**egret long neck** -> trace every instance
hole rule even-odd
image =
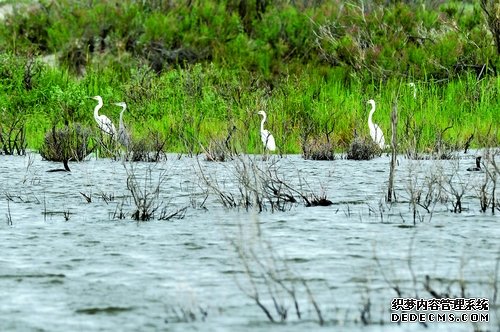
[[[98,100],[98,104],[96,106],[94,110],[94,117],[96,118],[100,117],[99,116],[98,112],[103,105],[103,104],[102,100]]]
[[[264,131],[264,124],[266,120],[266,114],[263,114],[263,118],[261,122],[261,129],[260,127],[261,132]]]
[[[375,111],[375,104],[372,104],[372,108],[369,114],[368,121],[369,125],[373,125],[372,116]]]
[[[119,123],[120,127],[123,127],[123,114],[126,109],[126,107],[123,107],[122,111],[120,113]]]

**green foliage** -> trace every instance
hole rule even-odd
[[[407,77],[409,73],[416,79],[439,78],[452,78],[471,66],[498,62],[498,56],[492,46],[492,39],[485,28],[478,5],[472,5],[459,2],[450,1],[438,11],[429,11],[424,5],[418,4],[413,5],[400,2],[386,6],[372,6],[367,10],[354,6],[346,6],[334,10],[335,20],[321,24],[318,29],[318,46],[324,59],[333,66],[350,66],[356,73],[357,77],[366,81],[374,79],[387,79],[395,77]]]
[[[101,94],[105,102],[101,111],[117,124],[119,111],[111,102],[126,101],[129,106],[124,119],[138,141],[154,133],[161,133],[161,141],[168,151],[202,152],[201,146],[208,146],[213,138],[225,137],[231,132],[233,145],[242,152],[261,152],[258,109],[268,112],[266,127],[275,135],[279,152],[301,152],[301,142],[310,137],[328,137],[328,143],[340,150],[348,148],[356,135],[367,136],[367,99],[375,99],[378,107],[373,119],[382,127],[388,142],[390,134],[389,110],[396,99],[400,112],[400,130],[402,149],[415,147],[421,151],[432,149],[441,131],[452,126],[444,135],[457,142],[463,142],[473,133],[494,132],[499,121],[499,81],[494,72],[499,63],[493,40],[478,4],[451,0],[436,6],[422,2],[366,2],[365,7],[322,0],[313,5],[278,0],[259,8],[256,1],[247,1],[243,8],[237,0],[177,2],[100,1],[91,6],[84,2],[63,0],[21,6],[0,28],[0,47],[4,52],[0,57],[0,107],[5,114],[22,116],[29,146],[40,149],[46,132],[52,128],[75,123],[96,127],[92,112],[95,102],[87,97]],[[37,55],[57,53],[59,65],[55,69],[39,61]],[[411,80],[417,84],[417,97],[415,101],[407,84]]]
[[[283,1],[257,6],[260,1],[195,1],[188,4],[177,3],[122,1],[107,0],[89,6],[82,2],[63,0],[57,3],[47,2],[16,7],[15,15],[8,18],[5,25],[0,28],[0,40],[4,41],[2,48],[19,53],[32,52],[46,54],[58,52],[63,65],[80,75],[84,74],[84,68],[96,62],[114,67],[116,71],[128,71],[138,63],[147,62],[157,71],[165,70],[164,62],[175,64],[210,60],[223,66],[238,69],[245,68],[268,77],[282,74],[296,63],[327,64],[331,66],[349,68],[355,77],[366,82],[397,76],[418,78],[450,78],[474,65],[489,64],[498,65],[498,56],[493,45],[493,36],[488,30],[479,4],[450,0],[437,7],[425,2],[393,2],[382,5],[374,1],[358,6],[353,3],[331,2],[318,2],[314,5],[295,4]]]

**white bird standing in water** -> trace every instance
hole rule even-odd
[[[372,108],[369,114],[368,121],[368,125],[370,130],[370,134],[373,141],[382,149],[386,148],[385,147],[385,141],[383,133],[380,127],[372,121],[372,116],[376,109],[375,102],[372,98],[367,103],[371,104]]]
[[[122,107],[122,111],[120,113],[119,122],[119,126],[117,138],[118,140],[123,146],[128,147],[130,144],[130,134],[127,130],[124,124],[123,119],[123,114],[127,107],[126,103],[124,102],[116,102],[118,103],[114,103],[114,105]]]
[[[106,116],[104,115],[99,115],[98,112],[102,107],[103,106],[103,102],[101,96],[90,97],[93,99],[99,102],[98,103],[94,110],[94,117],[100,129],[105,133],[113,137],[114,138],[116,138],[117,132],[115,127],[111,120]]]
[[[260,129],[261,139],[264,145],[265,149],[269,150],[270,151],[274,151],[276,148],[275,141],[273,136],[268,130],[264,129],[264,124],[267,118],[265,111],[259,111],[258,114],[263,116],[261,123]]]

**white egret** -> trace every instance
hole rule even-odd
[[[416,92],[416,87],[415,83],[411,82],[408,85],[413,88],[413,98],[416,99],[416,95],[417,91]]]
[[[118,103],[114,103],[114,105],[122,107],[122,111],[120,113],[119,122],[119,126],[117,138],[120,143],[126,147],[128,147],[130,143],[131,139],[130,138],[130,134],[127,130],[124,124],[123,119],[123,114],[127,107],[126,103],[124,102],[116,102]]]
[[[105,133],[115,138],[117,134],[116,129],[114,125],[110,119],[107,116],[103,115],[99,115],[98,112],[103,105],[103,102],[101,96],[90,97],[93,99],[99,102],[98,103],[94,110],[94,117],[100,129]]]
[[[264,124],[267,118],[265,111],[259,111],[258,114],[263,116],[261,123],[260,129],[261,139],[264,145],[265,149],[269,150],[270,151],[274,151],[276,148],[275,141],[273,136],[268,130],[264,129]]]
[[[368,125],[370,130],[370,134],[374,142],[382,149],[383,149],[387,146],[385,146],[385,141],[383,133],[380,127],[372,121],[372,116],[376,109],[375,102],[372,98],[367,103],[371,104],[372,108],[369,114],[368,121]]]
[[[481,171],[481,158],[483,157],[479,156],[477,157],[476,158],[476,167],[471,167],[466,170],[468,171]]]

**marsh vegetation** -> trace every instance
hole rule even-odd
[[[123,118],[137,142],[150,141],[149,135],[158,133],[164,151],[194,154],[204,152],[214,138],[224,137],[235,128],[231,141],[239,153],[261,152],[257,111],[264,110],[268,113],[267,126],[276,139],[278,153],[302,153],[308,159],[331,159],[333,152],[347,151],[356,137],[368,137],[366,100],[375,99],[378,107],[373,119],[388,136],[391,107],[397,100],[400,117],[400,151],[416,158],[423,152],[433,152],[440,158],[447,148],[482,147],[479,136],[490,134],[498,141],[499,106],[498,101],[500,82],[497,75],[499,60],[495,36],[498,6],[494,1],[401,2],[382,4],[376,1],[346,3],[326,1],[289,3],[285,1],[263,2],[229,0],[185,3],[125,1],[104,1],[91,6],[83,2],[55,2],[16,3],[0,28],[0,80],[0,108],[2,112],[1,146],[3,153],[22,153],[26,147],[41,150],[46,131],[78,123],[85,128],[96,128],[91,118],[93,105],[86,97],[100,94],[106,102],[102,110],[117,124],[119,110],[110,103],[125,100],[129,107]],[[56,53],[56,65],[45,63],[42,58]]]
[[[478,297],[490,299],[490,324],[461,324],[466,330],[492,330],[498,327],[499,251],[498,217],[500,206],[498,186],[500,150],[499,3],[494,1],[280,1],[240,0],[210,1],[4,1],[8,9],[0,26],[0,214],[0,251],[8,253],[0,270],[0,298],[8,299],[0,307],[6,329],[90,329],[159,330],[171,327],[201,330],[224,328],[262,331],[334,328],[378,330],[388,322],[392,297]],[[92,111],[96,104],[91,96],[102,96],[101,113],[131,133],[125,139],[99,130]],[[370,99],[377,102],[372,121],[384,133],[384,145],[369,130]],[[261,140],[260,115],[268,114],[265,127],[273,136],[273,150]],[[49,172],[55,164],[71,162],[71,172]],[[126,101],[126,113],[114,106]]]

